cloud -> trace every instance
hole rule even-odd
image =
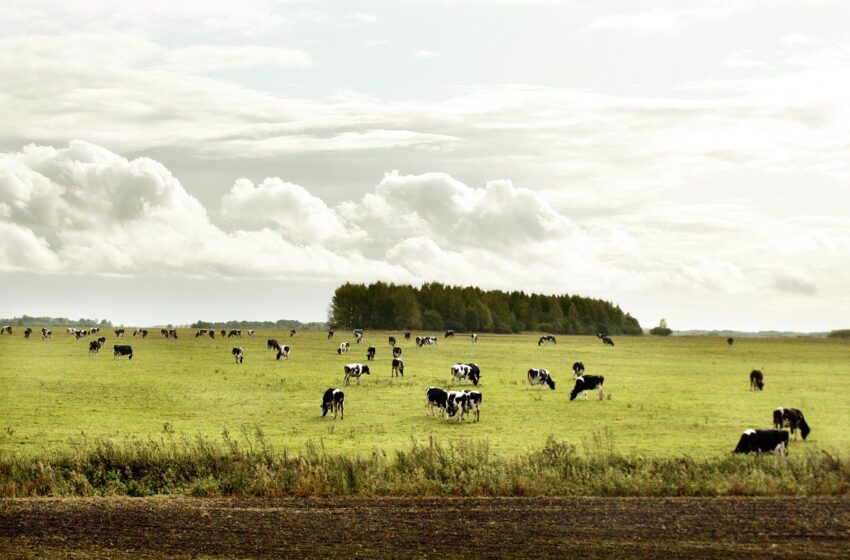
[[[194,71],[205,71],[238,68],[261,67],[294,68],[307,68],[313,65],[311,57],[303,51],[276,47],[265,47],[253,45],[232,46],[195,45],[190,47],[173,50],[166,55],[165,62],[166,66],[179,70]]]
[[[431,50],[425,49],[420,49],[414,53],[414,57],[418,59],[425,60],[430,60],[441,57],[440,53]]]
[[[381,47],[389,45],[391,43],[387,40],[380,39],[382,40],[370,40],[363,43],[367,46],[375,48],[376,47]]]
[[[600,16],[596,18],[587,25],[588,29],[593,30],[616,31],[628,31],[640,33],[670,33],[682,31],[684,23],[680,16],[665,9],[656,8],[648,11],[630,14],[617,14]]]

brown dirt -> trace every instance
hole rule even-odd
[[[839,498],[701,498],[409,499],[192,499],[164,498],[38,499],[0,500],[0,558],[433,558],[599,558],[850,558],[850,498]]]

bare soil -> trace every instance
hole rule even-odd
[[[121,498],[0,500],[0,558],[368,558],[632,558],[850,558],[850,497],[834,498],[574,498],[530,499],[520,498],[264,499]]]

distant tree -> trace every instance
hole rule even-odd
[[[850,329],[843,329],[839,330],[834,330],[830,332],[827,336],[827,338],[836,339],[850,339]]]
[[[649,330],[649,334],[657,336],[668,336],[672,334],[672,330],[668,328],[667,324],[666,319],[662,318],[659,323],[659,325]]]

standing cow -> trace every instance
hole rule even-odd
[[[323,396],[321,408],[322,408],[322,417],[327,415],[328,411],[332,411],[332,416],[335,420],[338,411],[340,414],[340,419],[344,419],[344,392],[338,389],[331,387],[326,390]]]
[[[231,352],[235,360],[235,363],[241,364],[243,362],[244,356],[244,352],[242,348],[240,347],[233,347]]]

